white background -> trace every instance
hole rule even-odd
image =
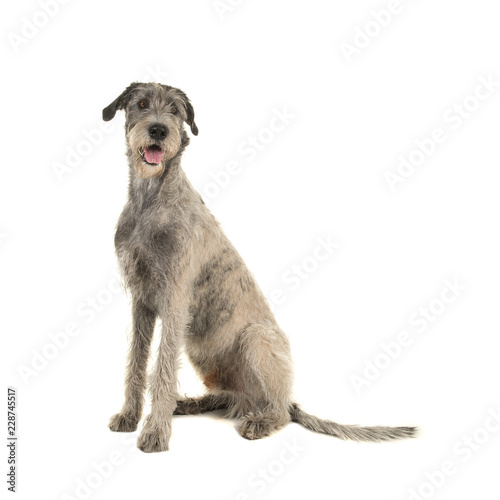
[[[500,86],[480,101],[473,98],[481,78],[500,82],[498,7],[490,0],[458,1],[402,0],[384,27],[373,23],[373,14],[398,4],[381,1],[242,1],[220,13],[211,1],[70,1],[21,41],[30,21],[44,22],[39,2],[26,0],[5,5],[2,20],[2,168],[0,233],[1,288],[4,383],[18,388],[18,499],[116,498],[291,499],[308,498],[377,499],[498,497],[499,433],[489,414],[500,411],[498,347],[499,264],[498,197]],[[85,135],[101,126],[101,112],[131,81],[158,80],[185,90],[194,105],[199,132],[184,155],[183,167],[269,297],[278,288],[285,298],[275,308],[277,320],[290,337],[296,369],[295,397],[308,412],[344,423],[420,426],[419,439],[387,444],[355,444],[312,433],[293,423],[271,437],[254,443],[240,438],[233,423],[213,416],[176,417],[169,452],[143,455],[135,446],[136,435],[111,434],[106,422],[121,406],[130,315],[127,296],[116,288],[113,229],[126,198],[127,174],[121,112],[90,148]],[[416,149],[415,141],[428,139],[440,127],[447,137],[393,192],[384,176]],[[215,196],[206,196],[207,184],[233,160],[241,169]],[[392,342],[403,331],[414,341],[388,363],[380,344]],[[376,359],[387,366],[358,392],[351,381]],[[180,374],[181,392],[193,395],[203,390],[187,363]],[[329,238],[341,244],[327,260],[312,261],[319,238]],[[438,312],[422,333],[409,319],[431,303]],[[277,109],[295,115],[272,139],[266,129]],[[439,302],[446,279],[466,287],[452,304]],[[55,170],[67,162],[68,148],[86,151],[79,164],[58,177]],[[258,134],[268,142],[254,155],[241,153],[241,144]],[[73,322],[79,331],[55,352],[53,338]],[[288,282],[293,265],[309,270],[296,286]],[[467,119],[453,119],[464,100],[470,109]],[[98,475],[95,465],[111,458],[118,460]],[[341,47],[359,44],[349,61]],[[88,312],[92,297],[101,302],[93,316]],[[445,461],[453,474],[435,474]],[[295,446],[296,455],[282,451]]]

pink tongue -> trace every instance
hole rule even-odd
[[[160,163],[162,159],[163,153],[160,149],[154,148],[146,148],[144,152],[144,156],[147,162],[149,163],[158,164]]]

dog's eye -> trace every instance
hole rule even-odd
[[[171,113],[174,114],[178,113],[177,112],[177,108],[176,107],[172,107],[171,109]]]
[[[147,107],[148,103],[146,100],[141,100],[143,101],[140,101],[138,105],[139,105],[139,107],[144,109],[145,108]]]

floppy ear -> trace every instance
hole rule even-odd
[[[125,89],[123,93],[102,111],[102,116],[104,121],[110,121],[115,115],[117,110],[123,109],[126,105],[130,99],[131,93],[139,84],[138,82],[134,82]]]
[[[186,123],[190,126],[191,131],[196,137],[198,134],[198,129],[196,124],[194,120],[194,109],[189,99],[185,93],[181,92],[186,110],[187,115],[186,119]]]

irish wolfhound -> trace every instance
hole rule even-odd
[[[314,431],[356,441],[381,441],[414,436],[414,427],[363,427],[342,425],[307,414],[292,399],[292,364],[288,339],[279,327],[263,294],[240,256],[224,234],[216,220],[181,169],[181,156],[189,141],[183,122],[190,126],[192,134],[197,135],[193,106],[184,92],[169,86],[153,83],[133,83],[102,112],[106,122],[114,117],[117,110],[126,110],[125,126],[130,179],[128,199],[119,219],[115,236],[115,245],[124,283],[132,297],[133,331],[125,383],[125,401],[121,412],[111,418],[109,426],[112,431],[130,432],[135,430],[142,415],[149,352],[156,320],[161,319],[161,335],[159,351],[149,384],[152,408],[144,423],[137,445],[143,452],[160,452],[168,449],[173,414],[194,414],[223,409],[227,416],[240,419],[239,432],[244,438],[255,439],[266,437],[290,421],[297,422]],[[207,388],[207,394],[198,398],[179,398],[177,383],[178,355],[181,345]]]

